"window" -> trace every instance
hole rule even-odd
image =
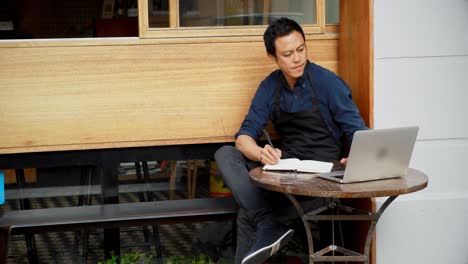
[[[325,8],[326,14],[325,13],[326,19],[326,24],[328,25],[332,24],[333,25],[339,24],[339,0],[326,0],[325,4]]]
[[[0,0],[0,39],[30,39],[73,38],[114,37],[137,37],[138,33],[137,0],[104,0],[100,1],[92,0],[37,0],[33,1],[25,0]]]
[[[275,19],[284,16],[291,18],[303,25],[306,33],[325,33],[325,24],[338,24],[338,18],[339,0],[100,0],[68,0],[64,1],[48,0],[35,1],[21,0],[5,0],[0,2],[0,39],[25,39],[70,38],[119,37],[166,38],[201,37],[262,36],[265,26]]]
[[[240,0],[180,0],[175,7],[176,9],[174,13],[178,18],[175,25],[170,25],[169,12],[170,8],[169,1],[155,0],[149,0],[148,14],[150,19],[149,23],[150,27],[160,28],[169,27],[196,27],[261,25],[265,25],[274,19],[285,16],[293,19],[302,24],[316,24],[316,8],[314,0],[267,1],[261,0],[250,0],[246,1]]]
[[[326,14],[330,19],[330,23],[337,23],[337,10],[331,10],[326,13],[326,7],[338,9],[339,4],[338,0],[237,0],[140,0],[140,37],[147,38],[185,37],[244,36],[262,35],[265,27],[273,20],[282,17],[288,17],[302,24],[306,33],[325,33],[325,18]]]

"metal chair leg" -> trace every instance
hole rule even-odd
[[[195,198],[196,196],[197,172],[198,174],[198,161],[196,160],[188,160],[186,161],[187,165],[187,197],[190,199]]]
[[[139,179],[143,179],[145,183],[150,183],[150,177],[149,173],[148,162],[147,161],[143,161],[141,166],[140,165],[139,161],[134,164],[136,165],[137,177]],[[156,225],[152,225],[152,231],[153,241],[155,245],[156,256],[159,258],[162,257],[161,248],[161,244],[159,234],[159,227]],[[147,192],[139,194],[140,200],[141,201],[153,201],[153,194],[149,191],[147,191]],[[149,238],[149,228],[145,226],[143,230],[144,234],[145,243],[149,243],[150,239]],[[141,168],[142,166],[143,170],[143,176],[142,178],[141,172]]]
[[[31,234],[26,234],[25,236],[24,234],[28,255],[28,260],[30,264],[33,264],[38,263],[36,246],[34,238],[34,234],[30,235]],[[16,176],[16,180],[19,187],[21,190],[25,185],[25,179],[24,170],[22,169],[16,169],[15,172]],[[20,204],[20,209],[23,210],[31,209],[30,201],[27,199],[21,199],[19,200]]]
[[[187,183],[187,195],[188,199],[191,199],[193,195],[192,192],[192,180],[193,182],[192,173],[192,160],[186,160],[186,165]]]
[[[11,228],[9,227],[5,228],[0,228],[0,263],[5,263],[7,262],[8,254],[8,249],[10,237],[10,232]]]
[[[85,231],[81,233],[81,239],[82,243],[81,248],[81,262],[82,264],[86,264],[87,262],[87,256],[88,258],[87,252],[88,254],[87,248],[88,250],[89,232],[87,231]]]
[[[140,162],[135,162],[135,167],[137,180],[140,181],[144,180],[145,183],[146,181],[147,180],[143,178],[141,171],[141,167]],[[145,226],[143,228],[143,234],[145,243],[149,243],[150,241],[150,233],[149,229]],[[139,201],[141,202],[145,202],[146,200],[145,193],[143,192],[138,192]],[[146,170],[147,168],[147,163],[145,160],[143,163],[143,170],[146,162]]]
[[[197,182],[198,166],[198,162],[199,161],[195,160],[193,162],[193,170],[192,179],[191,194],[192,194],[191,198],[195,198],[196,196]]]
[[[152,225],[153,233],[153,238],[155,246],[156,257],[159,258],[163,257],[162,256],[162,254],[161,243],[159,233],[159,227],[156,225]]]
[[[81,170],[80,182],[81,186],[88,186],[88,190],[86,194],[79,195],[78,200],[78,206],[86,206],[92,204],[92,196],[89,190],[90,186],[91,188],[93,173],[93,167],[82,167]],[[89,236],[89,231],[82,229],[75,233],[76,245],[81,245],[81,263],[86,264],[87,262],[87,255]]]
[[[170,186],[169,195],[169,199],[172,200],[175,198],[175,190],[176,172],[176,161],[171,161],[170,164]]]
[[[142,162],[143,167],[143,171],[144,179],[145,183],[148,184],[150,183],[150,177],[149,172],[148,163],[149,162],[146,161]],[[153,195],[151,191],[146,191],[147,201],[153,201]]]

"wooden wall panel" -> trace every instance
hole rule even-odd
[[[267,59],[262,41],[250,42],[179,44],[103,45],[63,46],[0,47],[0,122],[2,126],[0,133],[0,153],[8,153],[102,148],[233,141],[233,134],[237,131],[259,82],[277,66]],[[336,72],[338,66],[337,39],[308,40],[310,59]]]
[[[369,127],[373,127],[373,62],[374,58],[373,51],[373,0],[351,1],[353,0],[342,0],[340,3],[340,28],[339,32],[340,36],[339,45],[339,74],[349,85],[353,92],[353,98],[358,106],[364,119]]]

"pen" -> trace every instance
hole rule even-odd
[[[264,129],[263,128],[263,132],[268,142],[273,149],[274,149],[274,146],[267,131]]]

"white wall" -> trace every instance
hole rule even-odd
[[[377,264],[409,263],[414,264],[448,263],[461,264],[468,264],[468,166],[468,0],[374,0],[374,49],[375,53],[374,92],[374,123],[376,128],[416,125],[421,127],[410,166],[421,170],[429,176],[429,186],[425,190],[412,194],[399,197],[391,204],[377,225]],[[378,204],[382,205],[383,199],[378,199]]]

